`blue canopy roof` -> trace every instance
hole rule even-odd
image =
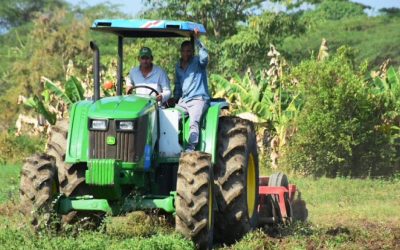
[[[189,37],[193,32],[196,27],[203,35],[206,31],[202,24],[184,21],[160,20],[132,19],[128,20],[102,19],[100,20],[95,20],[91,28],[92,30],[113,33],[120,36],[125,37]]]

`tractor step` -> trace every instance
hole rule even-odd
[[[96,211],[100,212],[111,213],[112,211],[111,207],[106,199],[95,199],[94,200],[92,196],[85,196],[74,198],[69,198],[64,196],[57,198],[56,205],[56,211],[60,214],[67,214],[72,211]]]
[[[111,206],[107,199],[96,199],[89,195],[85,196],[71,198],[63,196],[58,197],[54,202],[55,206],[57,212],[61,214],[67,214],[72,211],[95,211],[116,214],[125,213],[134,211],[138,210],[151,209],[161,209],[168,213],[172,213],[175,212],[175,208],[174,203],[176,192],[171,192],[169,196],[136,196],[125,198],[124,202],[122,206],[116,209],[115,207]]]

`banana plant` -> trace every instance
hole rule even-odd
[[[48,79],[49,78],[42,77],[45,83],[44,85],[46,90],[48,90],[58,98],[67,104],[70,105],[81,100],[85,100],[84,92],[85,92],[82,86],[82,83],[75,76],[71,76],[65,83],[64,86],[60,86],[60,84],[57,84]]]
[[[56,122],[58,117],[63,117],[66,110],[68,106],[78,101],[85,99],[84,92],[81,81],[74,76],[72,76],[64,83],[64,87],[59,83],[54,82],[45,77],[42,77],[42,81],[44,82],[44,89],[40,96],[34,95],[29,98],[24,102],[25,106],[32,109],[46,120],[53,126]]]
[[[273,152],[271,155],[272,162],[276,162],[282,147],[286,144],[286,139],[293,131],[289,127],[290,122],[297,116],[301,107],[301,101],[298,94],[292,91],[278,83],[272,85],[268,76],[265,72],[261,71],[253,78],[250,70],[241,78],[237,75],[228,80],[220,75],[211,75],[210,80],[210,88],[214,98],[225,98],[232,104],[232,113],[240,116],[246,113],[246,117],[254,117],[253,121],[259,123],[264,130],[267,123],[272,125],[271,132],[271,149]],[[258,133],[264,133],[260,129]]]
[[[381,77],[377,77],[373,79],[372,85],[370,89],[370,95],[376,98],[381,98],[383,101],[385,106],[388,107],[392,106],[393,110],[385,113],[383,117],[384,121],[382,125],[380,125],[379,129],[391,135],[391,140],[394,141],[400,139],[400,86],[400,72],[396,72],[396,71],[393,67],[389,67],[385,75]]]
[[[272,118],[271,108],[273,96],[272,90],[268,85],[267,79],[261,78],[257,81],[256,79],[252,79],[250,73],[248,73],[241,79],[240,76],[236,75],[229,80],[220,75],[214,74],[210,77],[211,81],[210,88],[214,98],[226,98],[232,105],[232,112],[236,114],[248,112],[252,113],[257,116],[260,121],[263,122]]]

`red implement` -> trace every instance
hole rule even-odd
[[[295,196],[296,190],[296,186],[291,184],[279,186],[270,186],[268,185],[270,177],[263,176],[259,178],[259,204],[258,211],[260,215],[260,222],[264,224],[265,223],[285,222],[291,220],[292,215],[291,211],[290,204],[293,200]]]

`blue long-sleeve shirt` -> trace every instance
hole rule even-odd
[[[182,98],[186,102],[194,99],[201,98],[205,100],[210,100],[209,94],[206,68],[208,63],[208,53],[206,48],[200,41],[196,39],[195,43],[199,50],[199,55],[192,58],[188,65],[186,69],[182,69],[180,60],[176,65],[175,70],[175,82],[174,97],[177,99]]]

